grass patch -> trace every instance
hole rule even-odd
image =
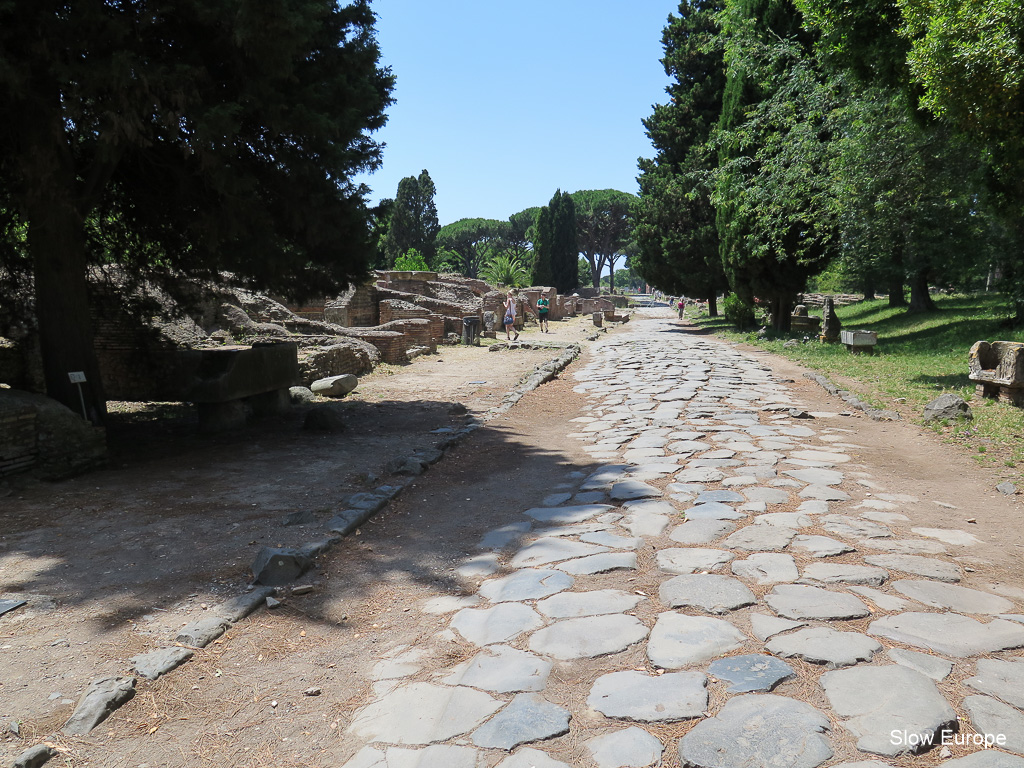
[[[908,314],[905,309],[890,308],[884,298],[836,308],[844,329],[877,331],[879,340],[874,354],[850,354],[842,344],[824,344],[814,340],[790,348],[783,345],[791,336],[773,339],[736,331],[722,318],[696,317],[695,323],[729,339],[748,343],[798,362],[832,377],[845,377],[859,383],[856,394],[877,407],[898,410],[906,418],[920,423],[923,406],[945,391],[958,394],[970,403],[975,421],[933,425],[932,429],[969,448],[978,462],[990,466],[1015,467],[1024,461],[1024,410],[974,396],[974,384],[968,378],[968,351],[977,340],[1024,341],[1024,331],[1005,327],[1004,320],[1012,314],[1007,301],[1001,295],[981,295],[936,297],[937,312]],[[792,334],[792,338],[803,339],[803,334]]]

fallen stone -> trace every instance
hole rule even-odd
[[[707,680],[703,673],[693,671],[660,675],[650,675],[639,671],[627,670],[603,675],[596,680],[587,699],[587,705],[608,717],[641,722],[664,722],[701,717],[708,706]]]
[[[742,647],[746,638],[732,623],[711,617],[689,616],[670,611],[660,614],[650,634],[647,647],[648,658],[654,666],[666,669],[677,669],[718,657]]]
[[[563,592],[539,601],[536,607],[543,614],[552,618],[572,618],[588,616],[621,613],[633,609],[644,597],[620,590],[610,589],[584,592]]]
[[[708,668],[708,672],[711,676],[730,683],[727,693],[769,692],[777,685],[796,676],[796,674],[788,664],[770,656],[758,654],[747,654],[715,660]]]
[[[884,569],[876,567],[851,564],[814,563],[805,567],[803,577],[808,580],[829,584],[882,585],[889,575]]]
[[[941,653],[961,658],[1015,648],[1024,647],[1024,626],[1000,618],[984,624],[972,618],[950,613],[930,613],[908,612],[901,614],[884,617],[871,623],[868,631],[872,634]]]
[[[584,744],[598,768],[642,768],[660,764],[664,748],[658,739],[646,731],[636,726],[590,739]]]
[[[571,718],[569,711],[552,703],[535,693],[520,693],[500,712],[475,731],[472,736],[473,743],[479,747],[501,749],[509,751],[521,744],[551,738],[568,732],[568,724]]]
[[[815,768],[833,756],[833,751],[825,734],[830,731],[829,718],[808,704],[772,694],[749,694],[730,699],[717,715],[700,722],[680,739],[678,750],[681,764],[695,768],[742,768],[746,766],[784,766],[788,768]]]
[[[872,638],[856,632],[842,632],[826,627],[813,627],[773,638],[766,644],[766,649],[775,655],[785,658],[797,657],[812,663],[825,664],[831,669],[855,665],[861,661],[871,661],[873,655],[881,650],[882,646]]]
[[[158,649],[145,654],[136,655],[131,658],[134,670],[143,677],[150,680],[154,680],[176,668],[190,659],[195,654],[192,650],[185,648],[173,647]]]
[[[521,634],[542,626],[543,622],[539,615],[529,607],[520,603],[499,603],[492,608],[482,609],[467,608],[459,611],[452,620],[451,626],[469,642],[479,646],[510,641]]]
[[[954,421],[958,419],[964,419],[969,420],[973,419],[973,414],[969,406],[963,398],[952,393],[946,393],[926,404],[923,413],[923,422],[926,423],[937,420]]]
[[[808,585],[781,584],[774,587],[771,593],[765,596],[765,602],[777,613],[784,617],[797,620],[812,619],[851,619],[870,615],[870,610],[862,601],[850,594],[836,592]]]
[[[1024,713],[1000,701],[984,696],[967,696],[963,702],[975,731],[983,737],[988,737],[988,743],[1019,754],[1024,754]]]
[[[571,588],[574,583],[572,577],[562,571],[546,569],[522,569],[510,575],[486,581],[477,589],[479,594],[494,603],[540,599]]]
[[[135,679],[128,677],[107,677],[91,681],[73,712],[60,731],[67,735],[84,736],[106,719],[121,706],[133,698],[135,694]]]
[[[29,748],[20,753],[13,763],[13,768],[40,768],[48,761],[59,754],[55,749],[46,744],[40,744]]]
[[[222,635],[231,626],[231,622],[219,616],[213,615],[206,615],[182,628],[176,636],[175,641],[184,645],[201,648],[205,647]]]
[[[953,583],[961,581],[960,569],[954,564],[934,559],[911,555],[870,555],[863,558],[868,564],[900,571],[940,581]]]
[[[532,651],[563,660],[597,657],[619,652],[644,639],[649,634],[647,629],[636,617],[617,614],[566,619],[539,630],[530,637],[529,646]]]
[[[966,680],[966,684],[978,691],[992,695],[1020,709],[1024,708],[1024,661],[1007,661],[996,659],[978,659],[975,676]]]
[[[1014,604],[1008,600],[993,594],[950,584],[916,580],[900,580],[892,583],[893,588],[906,596],[932,606],[965,613],[984,614],[993,614],[1006,613],[1013,610]]]
[[[1015,495],[1017,492],[1017,488],[1012,482],[1006,481],[1001,483],[996,486],[996,490],[1001,493],[1005,495]]]
[[[945,679],[952,670],[952,662],[935,656],[905,649],[895,648],[888,648],[887,654],[891,660],[898,664],[911,668],[937,681]]]
[[[699,608],[709,613],[720,614],[756,603],[756,598],[750,590],[738,580],[728,576],[709,574],[689,574],[673,577],[659,586],[659,597],[662,603],[674,608],[683,607]]]
[[[343,397],[354,390],[358,385],[358,379],[355,375],[349,374],[344,374],[316,380],[312,383],[310,387],[311,392],[318,395],[332,397]]]
[[[658,568],[663,572],[675,574],[690,574],[702,571],[709,571],[714,570],[733,559],[734,553],[723,550],[691,547],[687,548],[670,548],[659,551],[656,556]]]
[[[256,582],[268,586],[281,586],[295,580],[308,571],[313,565],[313,559],[305,551],[298,549],[275,548],[263,547],[258,553],[251,567]]]
[[[898,665],[877,667],[857,667],[824,673],[819,681],[836,715],[844,719],[843,724],[857,739],[858,749],[885,756],[917,753],[941,742],[942,732],[956,730],[957,714],[928,677],[911,669]],[[917,738],[899,738],[903,732]]]

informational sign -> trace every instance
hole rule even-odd
[[[84,372],[80,371],[76,372],[68,372],[70,383],[74,383],[78,384],[86,382],[86,377]]]

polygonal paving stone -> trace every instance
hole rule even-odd
[[[687,520],[731,520],[745,518],[746,515],[737,511],[732,507],[723,503],[717,502],[708,502],[691,507],[685,511]]]
[[[500,567],[498,556],[494,551],[469,558],[455,569],[455,573],[459,578],[471,580],[483,578],[496,572]]]
[[[846,501],[851,498],[849,494],[839,489],[818,485],[809,485],[797,494],[802,498],[811,499],[816,499],[826,501]]]
[[[523,633],[541,627],[543,622],[539,615],[529,607],[520,603],[502,603],[488,609],[465,609],[456,614],[451,623],[451,627],[456,630],[469,642],[479,646],[483,646],[508,641]]]
[[[648,633],[647,629],[636,617],[617,614],[566,619],[533,633],[528,644],[531,650],[563,660],[595,657],[619,652],[644,639]]]
[[[582,522],[602,513],[612,510],[613,506],[601,504],[584,504],[579,505],[556,507],[540,507],[526,510],[525,515],[541,522],[561,524]]]
[[[579,490],[583,491],[604,490],[608,488],[613,483],[620,479],[634,467],[623,464],[617,465],[607,465],[600,468],[586,478],[581,485]]]
[[[800,622],[759,613],[750,613],[751,629],[754,634],[759,640],[764,641],[780,633],[801,627],[806,626],[806,622]]]
[[[825,735],[829,730],[829,718],[808,704],[773,694],[749,694],[730,699],[716,716],[700,722],[680,739],[678,750],[681,763],[694,768],[746,768],[750,766],[776,766],[790,768],[815,768],[833,756],[833,751]]]
[[[826,664],[830,669],[854,665],[860,661],[870,661],[875,653],[881,650],[882,646],[872,638],[862,634],[853,632],[842,632],[826,627],[815,627],[772,638],[766,645],[767,650],[776,655],[785,658],[797,657],[812,663]]]
[[[548,754],[539,750],[523,747],[499,763],[495,768],[571,768],[568,764],[551,758]]]
[[[502,645],[494,645],[484,649],[469,661],[457,666],[441,681],[449,685],[462,685],[497,693],[528,691],[540,691],[545,688],[552,664],[530,653]]]
[[[754,552],[763,551],[778,551],[783,549],[793,540],[795,533],[792,529],[781,527],[754,524],[741,528],[722,541],[722,546],[730,548]]]
[[[805,553],[813,557],[820,558],[834,556],[855,551],[852,546],[828,537],[816,535],[797,535],[791,543],[791,549]]]
[[[695,503],[717,502],[726,503],[741,502],[745,501],[744,496],[738,492],[726,490],[710,490],[700,492],[696,498]]]
[[[952,670],[952,662],[940,657],[900,648],[888,648],[887,654],[891,660],[898,664],[911,668],[937,681],[941,680],[948,676]]]
[[[735,529],[736,525],[722,520],[708,519],[689,520],[676,528],[668,535],[672,540],[682,544],[695,545],[709,543],[729,533]]]
[[[918,539],[869,539],[860,542],[863,547],[896,554],[913,555],[932,555],[945,553],[945,547],[937,542]]]
[[[799,620],[806,619],[852,619],[870,615],[870,610],[862,601],[852,595],[806,585],[781,584],[774,587],[771,593],[765,596],[766,603],[777,613],[787,618]]]
[[[572,498],[573,494],[569,492],[560,492],[558,493],[554,493],[547,496],[542,499],[542,507],[553,507],[562,504]]]
[[[981,543],[981,539],[966,531],[955,529],[940,529],[932,528],[917,527],[911,528],[911,532],[921,536],[937,539],[946,543],[958,546],[972,546],[976,544]]]
[[[584,744],[598,768],[642,768],[660,763],[664,748],[658,739],[646,731],[636,726],[590,739]]]
[[[911,669],[897,665],[878,667],[858,667],[824,673],[819,681],[835,713],[845,719],[842,724],[858,738],[857,745],[860,750],[887,756],[918,752],[931,745],[940,743],[942,731],[955,729],[957,720],[955,711],[939,692],[931,679]],[[902,732],[918,738],[899,738]]]
[[[620,524],[634,536],[641,537],[653,537],[660,536],[665,529],[669,525],[670,519],[668,515],[640,510],[629,512]]]
[[[622,613],[635,607],[644,597],[619,590],[610,589],[584,592],[564,592],[537,602],[537,609],[543,614],[552,618],[571,618],[618,613]]]
[[[503,710],[474,732],[472,737],[473,743],[480,747],[510,750],[521,744],[554,737],[569,732],[568,724],[571,717],[569,711],[552,703],[535,693],[521,693],[516,696]]]
[[[839,463],[844,463],[849,461],[850,457],[845,454],[827,451],[800,450],[790,453],[791,457],[808,461]]]
[[[745,559],[733,562],[731,568],[735,575],[755,582],[762,585],[793,582],[800,576],[792,556],[780,553],[754,553]]]
[[[690,548],[670,548],[659,551],[656,556],[658,567],[663,572],[675,574],[691,574],[696,572],[713,570],[729,562],[734,557],[734,553],[723,550],[692,547]]]
[[[892,532],[889,528],[871,521],[844,515],[831,514],[822,517],[820,521],[824,530],[830,533],[848,538],[858,539],[863,538],[886,538],[892,536]]]
[[[660,614],[648,640],[647,649],[648,658],[654,666],[667,669],[676,669],[718,657],[741,647],[746,638],[733,624],[724,620],[698,616],[688,616],[671,611]]]
[[[961,580],[960,570],[955,564],[935,559],[911,555],[869,555],[864,558],[866,563],[944,582],[955,583]]]
[[[659,597],[662,603],[674,608],[683,607],[699,608],[710,613],[721,614],[756,602],[756,598],[750,590],[738,580],[728,576],[709,574],[679,575],[661,584],[659,588]]]
[[[660,490],[646,483],[640,482],[636,480],[624,480],[613,484],[609,495],[612,500],[621,501],[645,498],[659,497],[663,494]]]
[[[764,524],[796,529],[810,526],[814,524],[814,520],[809,516],[802,513],[794,512],[781,512],[775,513],[759,514],[755,520],[756,524]]]
[[[805,567],[803,574],[805,579],[823,583],[832,584],[880,585],[888,578],[888,573],[882,568],[852,564],[820,563],[813,563]]]
[[[993,594],[950,584],[916,580],[898,580],[891,585],[902,594],[926,604],[965,613],[984,614],[995,614],[1011,612],[1014,608],[1014,604],[1008,600]]]
[[[504,704],[483,692],[464,687],[452,687],[423,683],[411,683],[394,689],[379,699],[358,711],[347,732],[366,741],[380,741],[397,744],[428,744],[443,741],[472,730]]]
[[[719,469],[712,467],[702,467],[698,466],[685,469],[676,474],[675,478],[678,482],[687,483],[714,483],[719,482],[726,476]]]
[[[972,618],[950,613],[932,613],[908,612],[901,614],[884,617],[871,623],[868,630],[871,634],[884,637],[914,646],[961,658],[1024,646],[1024,626],[1000,618],[984,624]]]
[[[942,763],[942,768],[1024,768],[1024,758],[1019,757],[995,750],[985,750],[976,752],[961,758],[946,761]]]
[[[699,672],[687,672],[653,675],[631,670],[605,674],[596,680],[587,699],[587,705],[608,717],[643,722],[662,722],[701,717],[708,704],[707,680],[704,674]]]
[[[485,534],[477,545],[477,549],[496,550],[502,550],[518,542],[532,527],[530,522],[522,522],[505,525],[492,530]]]
[[[967,685],[981,692],[995,696],[1018,708],[1024,708],[1024,661],[1007,661],[995,659],[981,659],[977,662],[976,675],[966,681]]]
[[[521,548],[512,559],[510,565],[514,568],[519,568],[546,564],[608,551],[605,547],[568,540],[556,537],[543,537]]]
[[[420,749],[414,749],[399,747],[380,747],[368,746],[363,748],[350,760],[344,764],[343,768],[477,768],[478,751],[470,747],[450,745],[431,745]]]
[[[871,601],[880,609],[884,611],[903,611],[916,604],[908,600],[888,594],[880,590],[871,587],[852,585],[848,587],[849,591],[853,592]]]
[[[492,602],[518,601],[543,598],[572,587],[574,583],[573,578],[560,570],[536,569],[522,569],[508,576],[483,582],[477,592]]]
[[[571,560],[557,564],[555,567],[568,573],[578,575],[585,575],[609,572],[614,570],[635,569],[637,565],[637,555],[632,552],[610,552],[612,553],[597,554]]]
[[[708,668],[708,673],[712,676],[730,683],[727,691],[731,693],[768,692],[780,683],[795,677],[795,672],[788,664],[770,656],[758,654],[747,654],[715,660]]]
[[[423,602],[421,609],[426,613],[435,615],[439,614],[452,613],[459,610],[479,604],[481,601],[480,595],[466,595],[462,596],[450,595],[442,595],[437,597],[431,598]]]
[[[974,730],[983,737],[988,737],[988,743],[1013,752],[1024,754],[1024,713],[1004,703],[989,697],[976,695],[965,697],[963,704],[969,715]]]
[[[375,681],[394,679],[410,676],[419,671],[423,666],[422,661],[427,656],[425,648],[410,647],[406,645],[402,645],[393,649],[371,669],[370,678]]]
[[[641,538],[637,537],[627,537],[619,535],[606,531],[585,534],[580,537],[582,541],[589,543],[608,547],[614,549],[623,549],[630,550],[637,549],[643,542]]]
[[[793,470],[786,470],[783,474],[806,483],[810,486],[833,486],[842,483],[844,477],[843,473],[832,470],[816,468]]]

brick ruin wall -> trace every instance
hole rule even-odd
[[[36,410],[28,404],[0,399],[0,477],[28,470],[37,462],[38,448],[36,422]]]
[[[377,288],[371,284],[366,284],[351,287],[343,294],[335,299],[325,302],[323,313],[323,321],[344,327],[373,327],[379,325],[380,321],[378,307],[379,298]]]

